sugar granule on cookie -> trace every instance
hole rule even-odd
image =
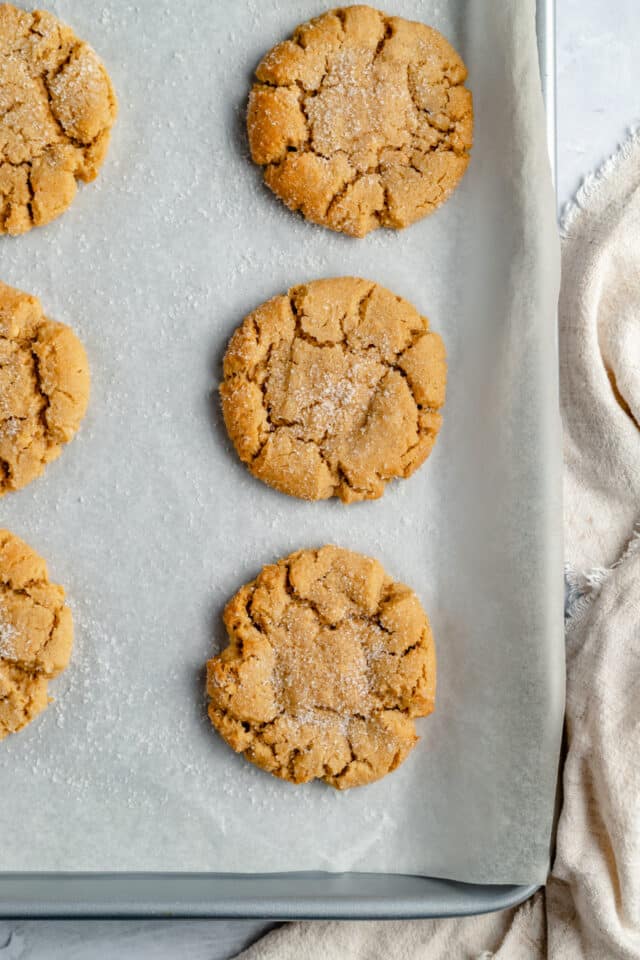
[[[347,503],[381,496],[390,479],[410,476],[428,457],[439,431],[446,384],[446,362],[443,341],[411,304],[372,281],[349,277],[313,281],[293,288],[286,295],[275,297],[249,314],[231,338],[224,360],[220,391],[226,428],[239,456],[255,476],[284,493],[311,500],[338,497]]]
[[[59,456],[64,445],[73,438],[86,411],[89,396],[90,378],[87,358],[82,344],[68,326],[45,317],[39,299],[0,283],[0,495],[20,489],[43,472],[47,464]]]
[[[380,227],[402,228],[431,213],[447,199],[462,178],[469,162],[473,128],[472,94],[464,85],[468,70],[450,43],[435,29],[360,5],[332,10],[298,27],[291,37],[269,51],[256,69],[256,80],[250,93],[247,117],[249,144],[254,162],[264,167],[264,181],[293,211],[300,211],[308,220],[359,238]]]
[[[62,587],[49,581],[46,562],[25,543],[7,530],[0,530],[0,740],[22,729],[48,706],[48,682],[67,667],[73,642],[73,625],[71,613],[64,601],[65,595]]]
[[[16,235],[49,222],[64,212],[74,199],[77,180],[88,182],[95,178],[106,156],[111,128],[117,115],[117,102],[110,79],[100,59],[88,44],[78,39],[70,28],[46,11],[27,12],[6,3],[0,5],[0,233]]]
[[[428,619],[413,590],[389,578],[378,561],[332,545],[316,550],[303,550],[264,568],[255,581],[243,586],[225,608],[224,619],[230,644],[206,665],[210,721],[227,743],[249,761],[280,778],[299,784],[318,778],[339,789],[367,784],[388,774],[403,762],[418,740],[413,719],[429,715],[434,707],[436,676],[435,650]]]

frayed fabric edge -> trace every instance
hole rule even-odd
[[[631,536],[618,560],[610,568],[596,567],[584,574],[579,574],[570,567],[565,564],[565,581],[567,586],[566,607],[566,620],[565,627],[567,634],[577,627],[583,619],[590,607],[593,601],[599,594],[604,584],[615,570],[625,563],[629,558],[640,551],[640,519],[634,526]]]
[[[585,211],[585,206],[600,190],[603,185],[619,166],[629,159],[640,142],[640,127],[629,127],[627,138],[609,158],[605,160],[596,171],[585,176],[574,198],[564,205],[560,218],[560,231],[563,236],[573,229],[578,219]]]

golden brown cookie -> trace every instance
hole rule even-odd
[[[380,497],[389,479],[410,476],[428,457],[442,422],[439,411],[445,400],[446,364],[443,342],[411,304],[370,280],[344,277],[317,281],[291,288],[287,295],[275,297],[248,315],[231,339],[223,363],[224,378],[220,388],[225,424],[239,455],[256,477],[290,495],[312,500],[339,496],[345,503]]]
[[[293,210],[300,210],[308,220],[360,238],[378,227],[402,228],[429,214],[449,197],[465,172],[472,143],[473,117],[471,93],[463,86],[468,72],[460,57],[444,37],[431,27],[385,14],[366,5],[335,9],[298,27],[291,38],[274,47],[259,64],[249,100],[247,122],[250,147],[254,162],[265,167],[264,182]]]
[[[230,644],[208,664],[207,686],[210,721],[232,748],[263,769],[295,784],[319,778],[339,789],[367,784],[388,774],[402,762],[418,740],[413,718],[427,716],[434,708],[436,676],[435,650],[428,619],[413,590],[390,579],[377,561],[332,545],[316,550],[303,550],[264,568],[256,580],[241,588],[225,609],[224,618]]]
[[[43,472],[46,465],[60,454],[63,445],[71,440],[78,428],[87,408],[90,380],[87,358],[83,346],[70,328],[63,324],[47,319],[37,298],[0,283],[0,495],[21,488]]]
[[[66,210],[75,196],[77,179],[88,182],[95,178],[107,152],[110,133],[117,111],[116,98],[108,75],[96,53],[53,15],[43,11],[26,12],[8,4],[0,4],[0,233],[19,234],[49,222]]]
[[[71,612],[64,602],[65,593],[62,587],[49,581],[46,562],[25,543],[7,530],[0,530],[0,740],[12,733],[18,732],[47,707],[49,700],[47,690],[49,680],[59,674],[68,664],[73,641],[73,626]]]

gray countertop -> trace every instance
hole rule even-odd
[[[640,46],[640,21],[636,0],[613,0],[605,5],[599,0],[557,0],[558,126],[558,192],[560,208],[572,197],[585,174],[596,168],[625,139],[628,129],[640,122],[636,92],[640,86],[640,60],[635,53]],[[27,922],[0,922],[0,960],[101,960],[108,957],[129,960],[146,957],[156,960],[176,960],[186,956],[192,960],[222,960],[233,956],[270,925],[254,921],[216,921],[170,922],[107,921],[63,922],[31,921]]]

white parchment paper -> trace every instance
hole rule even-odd
[[[533,2],[393,0],[393,12],[433,23],[458,46],[470,69],[477,135],[470,170],[456,195],[437,214],[401,233],[381,232],[359,242],[303,222],[272,196],[247,157],[243,113],[252,71],[263,53],[307,17],[323,11],[317,0],[220,2],[58,0],[47,5],[94,45],[109,66],[121,103],[108,160],[96,184],[83,188],[65,217],[22,238],[0,238],[1,279],[40,296],[49,316],[73,324],[89,349],[94,394],[79,436],[40,480],[0,502],[0,521],[47,557],[52,577],[66,586],[78,633],[71,666],[50,688],[57,701],[30,728],[0,744],[0,868],[6,870],[387,871],[438,875],[476,882],[535,882],[546,873],[562,712],[563,679],[559,469],[554,313],[558,280],[558,253],[536,57]],[[223,637],[220,616],[225,600],[266,563],[297,548],[333,542],[377,556],[391,574],[415,587],[432,619],[440,665],[436,714],[418,724],[423,738],[407,762],[383,782],[342,794],[320,784],[294,788],[250,767],[217,737],[206,720],[203,666]],[[299,502],[270,490],[250,476],[229,447],[213,390],[220,376],[220,360],[230,333],[252,307],[295,283],[344,273],[372,278],[411,300],[445,338],[451,368],[444,427],[431,459],[413,478],[390,487],[381,501],[358,505]]]

